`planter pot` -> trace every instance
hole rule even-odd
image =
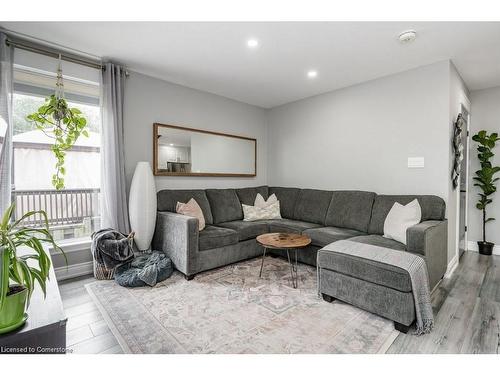
[[[480,254],[485,255],[492,255],[493,248],[495,243],[478,241],[478,249]]]
[[[154,232],[156,222],[157,208],[157,202],[155,182],[149,162],[138,162],[132,179],[129,197],[129,216],[131,228],[135,233],[134,240],[138,250],[145,251],[149,249]]]
[[[27,314],[25,313],[27,302],[28,290],[25,288],[18,285],[10,286],[10,292],[12,293],[7,296],[1,309],[0,310],[0,335],[14,330],[24,324],[27,318]]]

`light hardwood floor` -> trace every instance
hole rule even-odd
[[[471,252],[465,252],[451,278],[445,279],[433,293],[432,300],[435,317],[435,328],[431,334],[420,336],[400,334],[387,352],[394,353],[500,353],[500,256],[487,257]],[[97,308],[84,288],[85,284],[94,281],[92,277],[88,276],[60,283],[60,289],[64,307],[68,317],[67,334],[67,346],[74,353],[122,353],[120,346],[106,324]]]

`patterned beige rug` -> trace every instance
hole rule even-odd
[[[153,288],[124,288],[111,281],[99,281],[86,285],[88,291],[98,306],[124,351],[128,353],[378,353],[386,351],[398,334],[392,322],[338,301],[328,304],[318,297],[316,290],[316,268],[299,264],[299,289],[292,289],[288,263],[281,259],[266,257],[262,280],[258,276],[261,259],[254,259],[200,274],[193,281],[187,281],[177,272],[169,279]]]

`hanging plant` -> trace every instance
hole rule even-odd
[[[54,139],[54,144],[50,147],[56,158],[56,172],[52,177],[52,184],[57,190],[64,189],[64,177],[66,170],[64,166],[65,160],[66,152],[71,149],[81,135],[88,137],[87,125],[87,121],[79,109],[69,107],[64,97],[64,86],[61,65],[60,61],[57,73],[56,93],[45,99],[45,104],[40,107],[36,112],[27,116],[27,120],[35,123],[36,128],[44,132],[46,136]]]

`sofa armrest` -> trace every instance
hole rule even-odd
[[[155,231],[153,239],[153,249],[162,251],[168,255],[177,269],[184,274],[188,276],[196,274],[197,270],[198,236],[198,220],[195,218],[175,213],[167,212],[158,212]]]
[[[407,251],[422,255],[426,261],[430,282],[431,290],[444,275],[447,267],[448,247],[447,249],[448,221],[425,221],[407,229]]]

